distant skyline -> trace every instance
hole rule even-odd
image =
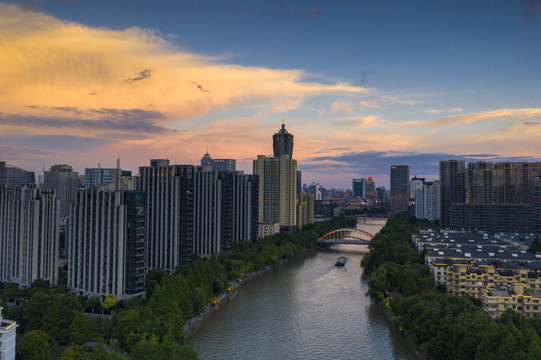
[[[272,136],[285,120],[287,130],[295,136],[294,155],[304,183],[320,182],[324,187],[351,188],[351,179],[372,176],[378,186],[389,188],[390,165],[410,165],[410,175],[437,179],[439,160],[494,161],[541,161],[541,0],[376,2],[372,1],[183,1],[179,2],[117,1],[0,1],[0,158],[10,164],[38,173],[55,164],[70,164],[81,174],[85,167],[115,167],[118,153],[122,168],[136,172],[152,158],[167,158],[178,164],[198,164],[207,147],[213,158],[236,158],[237,169],[252,173],[252,161],[258,154],[272,155]]]

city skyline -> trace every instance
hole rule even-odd
[[[113,167],[119,153],[122,168],[135,171],[152,159],[168,158],[175,164],[197,164],[208,146],[212,158],[237,158],[237,168],[251,174],[251,161],[261,154],[272,155],[270,139],[284,121],[289,132],[295,135],[295,155],[305,183],[319,182],[326,187],[351,187],[351,179],[372,176],[377,184],[388,187],[390,164],[409,164],[411,174],[436,180],[439,160],[538,161],[541,126],[539,48],[534,45],[541,34],[541,1],[499,1],[481,5],[465,1],[442,4],[429,2],[378,4],[367,2],[261,2],[186,2],[156,6],[143,1],[117,2],[4,1],[0,3],[0,58],[4,66],[0,71],[0,158],[10,164],[38,173],[56,164],[68,164],[81,174],[85,167]]]

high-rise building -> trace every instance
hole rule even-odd
[[[106,186],[109,190],[120,190],[120,185],[122,170],[119,168],[103,168],[100,167],[96,168],[85,168],[85,188],[89,188],[97,186],[104,188],[104,185],[109,185],[108,187]]]
[[[307,194],[302,191],[297,201],[297,219],[296,223],[298,229],[301,229],[305,226],[314,222],[314,196],[310,194]]]
[[[0,186],[3,185],[7,187],[12,187],[26,185],[35,185],[35,173],[26,171],[20,168],[8,165],[7,165],[5,161],[0,161]]]
[[[451,226],[451,205],[455,203],[466,203],[466,175],[465,162],[457,160],[447,160],[445,161],[440,161],[439,169],[440,177],[440,223],[443,227],[447,227]]]
[[[352,185],[353,197],[355,197],[364,198],[366,193],[365,192],[365,188],[366,190],[365,184],[366,180],[363,178],[359,178],[361,179],[353,179],[352,181]]]
[[[409,189],[409,193],[410,199],[415,197],[414,196],[415,190],[423,185],[425,181],[425,178],[419,178],[416,176],[414,176],[410,181]]]
[[[439,219],[440,201],[440,196],[439,181],[433,182],[424,182],[423,185],[415,187],[413,196],[415,200],[415,218],[426,219],[431,220],[431,221]]]
[[[534,200],[533,204],[534,206],[535,229],[536,232],[541,232],[541,178],[534,183],[534,188],[533,192]]]
[[[68,215],[69,205],[74,201],[79,185],[79,177],[77,172],[73,172],[72,166],[66,165],[55,165],[50,168],[50,171],[44,171],[44,177],[43,188],[48,189],[54,189],[60,202],[59,217],[64,217]]]
[[[297,161],[293,159],[288,155],[283,155],[279,157],[267,157],[263,155],[259,155],[253,162],[253,174],[259,176],[259,222],[270,223],[278,223],[282,226],[287,227],[294,227],[296,224],[296,181]]]
[[[386,190],[384,186],[380,187],[379,186],[376,190],[378,199],[383,203],[386,203],[388,200],[388,198]]]
[[[541,177],[541,162],[529,162],[511,163],[473,162],[468,164],[466,178],[466,203],[451,203],[450,213],[451,219],[450,226],[457,228],[476,229],[493,232],[504,232],[508,231],[529,232],[535,231],[539,226],[535,216],[536,207],[535,192],[535,184]]]
[[[408,209],[408,195],[409,173],[409,165],[391,165],[390,172],[390,183],[391,187],[390,192],[390,208],[391,214],[406,212]]]
[[[76,201],[70,209],[67,228],[68,270],[68,284],[75,293],[85,296],[97,296],[103,300],[108,294],[113,294],[116,299],[125,299],[135,296],[145,296],[145,193],[135,191],[104,191],[97,187],[89,189],[81,190],[77,193]]]
[[[18,325],[15,321],[3,318],[2,313],[2,308],[0,305],[0,359],[5,360],[15,360],[16,350],[16,329]]]
[[[201,168],[203,172],[212,171],[216,172],[225,171],[231,172],[232,171],[236,171],[236,159],[214,159],[207,153],[201,158]]]
[[[293,135],[288,133],[283,123],[278,133],[273,135],[273,141],[274,157],[267,157],[263,155],[258,155],[257,159],[253,159],[253,174],[259,176],[259,194],[258,221],[262,223],[279,223],[281,227],[290,230],[295,228],[297,219],[296,212],[297,182],[297,161],[292,158],[293,146]]]
[[[298,170],[297,171],[297,192],[296,194],[297,198],[300,197],[301,191],[302,191],[301,187],[302,181],[302,171]]]
[[[289,155],[290,158],[292,158],[293,148],[294,144],[293,140],[294,136],[288,132],[285,128],[285,124],[282,124],[281,128],[278,132],[273,135],[273,147],[274,157],[279,157],[283,155]]]
[[[222,212],[223,216],[222,225],[222,250],[230,250],[233,243],[241,241],[248,242],[255,242],[258,236],[259,198],[259,178],[255,175],[247,175],[240,172],[221,172],[223,190],[222,193]]]
[[[140,167],[139,174],[139,190],[145,192],[147,196],[146,213],[146,241],[145,256],[147,269],[160,268],[172,272],[186,261],[191,259],[193,248],[194,177],[195,167],[191,165],[170,165],[169,160],[157,159],[151,159],[149,167]]]
[[[258,180],[256,176],[246,175],[241,172],[215,172],[197,171],[194,175],[194,187],[193,252],[199,255],[206,256],[218,253],[225,250],[230,250],[233,243],[238,241],[253,242],[257,239],[258,203]]]
[[[50,286],[56,286],[58,282],[58,272],[57,261],[59,254],[59,235],[58,212],[59,204],[54,190],[38,188],[34,185],[9,188],[0,186],[0,282],[12,282],[24,287],[29,287],[34,280],[41,279],[49,282]]]
[[[503,163],[494,163],[494,169],[501,172],[503,187],[502,196],[503,198],[502,203],[507,204],[533,204],[533,189],[537,180],[541,179],[541,162],[503,162]]]
[[[374,181],[370,175],[366,181],[365,186],[365,193],[366,197],[376,197],[377,193],[376,192],[376,186]]]

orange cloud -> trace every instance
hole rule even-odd
[[[341,83],[327,84],[305,81],[308,75],[302,70],[279,70],[220,63],[224,59],[201,56],[180,51],[153,31],[135,28],[120,31],[100,28],[90,28],[79,24],[62,21],[44,14],[23,10],[16,6],[1,4],[0,10],[0,107],[5,113],[21,115],[28,114],[35,115],[35,110],[27,106],[40,106],[42,116],[62,116],[56,109],[62,107],[72,107],[84,111],[95,109],[142,110],[162,113],[163,118],[152,120],[157,123],[166,120],[180,121],[198,116],[217,110],[253,103],[278,111],[296,108],[307,97],[326,94],[364,93],[366,89]]]

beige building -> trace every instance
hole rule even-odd
[[[489,288],[484,291],[483,300],[483,306],[488,315],[494,318],[499,317],[506,309],[510,308],[525,315],[525,316],[532,317],[541,314],[541,291],[532,289],[528,284],[520,283],[514,283],[510,285],[508,290],[502,290],[495,288]]]
[[[280,232],[280,224],[278,223],[258,223],[258,238],[276,234]]]
[[[258,221],[264,223],[279,223],[281,226],[292,227],[296,226],[297,217],[296,210],[296,197],[297,161],[293,159],[288,155],[282,155],[278,157],[267,157],[263,155],[259,155],[253,162],[253,174],[259,176],[259,212]]]
[[[302,229],[305,225],[310,224],[314,222],[314,196],[310,194],[306,194],[306,193],[302,191],[297,201],[297,228]]]

